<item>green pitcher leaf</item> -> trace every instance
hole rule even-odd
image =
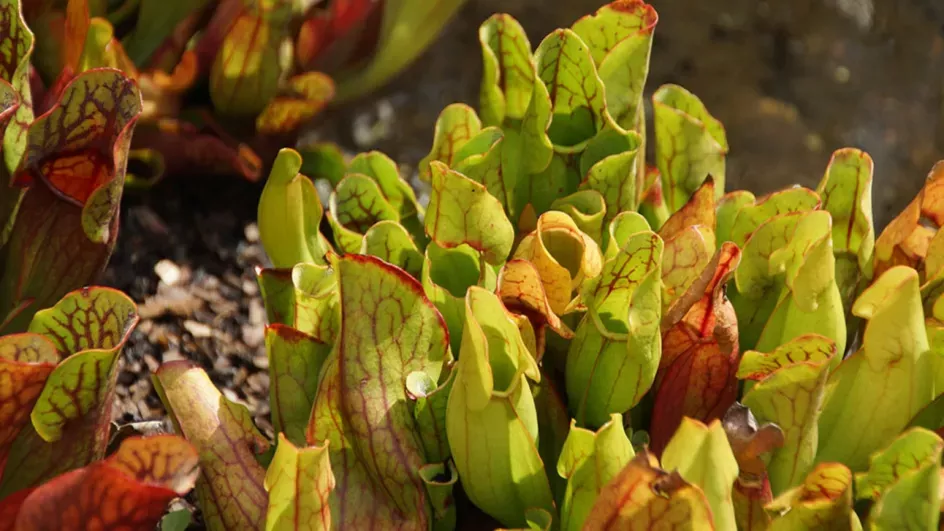
[[[490,264],[501,265],[507,258],[514,242],[514,228],[506,216],[501,203],[482,185],[450,169],[440,162],[436,161],[429,163],[432,171],[432,188],[428,210],[425,220],[426,233],[441,247],[450,248],[465,244],[481,252],[484,260]]]
[[[404,227],[397,222],[386,220],[375,224],[365,233],[360,250],[360,254],[376,256],[408,272],[415,278],[419,278],[423,267],[423,255],[418,249],[416,244]]]
[[[453,494],[453,489],[459,478],[452,460],[445,463],[437,463],[426,465],[420,469],[420,474],[426,486],[433,508],[434,523],[432,527],[432,531],[453,531],[456,526],[456,506]]]
[[[872,191],[873,163],[871,157],[866,153],[854,148],[845,148],[835,151],[816,191],[822,199],[822,209],[829,211],[833,220],[833,249],[836,256],[836,276],[844,308],[851,308],[861,281],[871,274],[871,263],[875,240],[872,211]]]
[[[227,399],[217,390],[204,370],[188,361],[173,361],[162,365],[152,378],[155,386],[178,431],[198,450],[201,474],[196,487],[196,496],[208,529],[212,531],[235,529],[264,529],[269,498],[264,486],[266,471],[255,458],[269,449],[269,443],[255,427],[248,409]]]
[[[33,105],[29,79],[30,71],[30,58],[34,44],[34,37],[22,15],[21,0],[3,0],[0,4],[0,46],[3,50],[3,59],[0,63],[0,79],[9,83],[15,90],[20,102],[15,115],[3,134],[3,152],[6,169],[0,173],[0,186],[10,186],[10,177],[16,170],[25,151],[27,142],[26,131],[33,119]]]
[[[450,458],[450,453],[446,431],[446,413],[448,398],[455,380],[455,369],[451,367],[448,374],[440,377],[446,380],[439,386],[427,373],[417,371],[409,374],[406,379],[406,389],[408,397],[414,401],[413,408],[413,414],[418,432],[426,453],[427,459],[432,463],[442,463]],[[429,482],[427,477],[427,487]]]
[[[265,531],[294,531],[300,529],[315,531],[330,531],[332,521],[328,499],[335,486],[335,477],[332,473],[327,446],[297,447],[283,434],[279,432],[277,449],[265,475],[264,485],[269,494],[265,525]]]
[[[666,204],[670,213],[678,210],[709,175],[714,178],[717,198],[724,194],[725,174],[725,159],[728,149],[725,131],[720,122],[710,115],[703,103],[693,94],[678,85],[663,85],[653,95],[653,104],[656,150],[656,163],[661,175]]]
[[[818,209],[820,205],[820,196],[811,189],[800,187],[792,187],[772,193],[755,200],[750,196],[751,201],[747,202],[748,196],[742,195],[733,195],[733,208],[737,208],[730,229],[730,240],[743,247],[754,232],[764,223],[777,216],[798,212],[807,212]]]
[[[662,272],[665,294],[663,301],[663,307],[668,308],[697,280],[711,260],[714,253],[714,236],[712,231],[704,226],[690,226],[666,239],[663,257]]]
[[[506,120],[520,120],[524,115],[531,97],[535,74],[531,54],[531,45],[523,28],[514,18],[506,14],[495,14],[480,26],[478,35],[482,50],[483,70],[479,99],[483,123],[488,126],[499,126]]]
[[[455,382],[448,401],[446,421],[450,448],[466,494],[475,505],[507,526],[526,527],[525,510],[535,507],[553,511],[554,503],[545,468],[538,451],[538,420],[533,397],[527,379],[539,380],[540,372],[517,327],[495,295],[478,287],[472,287],[466,295],[465,323]]]
[[[347,174],[336,187],[329,200],[329,222],[333,230],[336,245],[346,253],[357,253],[361,247],[364,233],[377,222],[386,220],[399,221],[399,214],[382,193],[377,181],[365,174]]]
[[[280,41],[284,38],[284,31],[273,13],[257,13],[245,8],[234,20],[225,35],[211,68],[209,87],[211,99],[216,110],[224,115],[241,116],[255,116],[263,111],[272,98],[276,96],[282,71],[282,63],[279,56]]]
[[[766,506],[767,511],[774,516],[769,528],[772,531],[812,531],[822,529],[838,529],[861,530],[861,525],[852,507],[852,475],[847,467],[839,463],[823,463],[818,465],[809,473],[801,484],[781,495]]]
[[[426,249],[421,281],[427,297],[432,301],[443,316],[450,332],[452,351],[458,353],[461,342],[465,308],[464,298],[469,287],[478,285],[487,289],[494,289],[496,282],[496,273],[491,267],[483,263],[479,253],[467,245],[463,245],[450,249],[444,249],[432,242]]]
[[[302,263],[291,269],[259,269],[257,276],[266,310],[268,323],[285,325],[312,336],[317,340],[326,344],[333,344],[339,326],[337,280],[335,273],[330,267],[307,263]]]
[[[536,49],[534,59],[538,78],[549,93],[551,120],[546,129],[547,138],[557,151],[568,153],[580,152],[589,140],[611,120],[604,109],[606,105],[603,82],[598,75],[588,47],[575,32],[567,29],[558,29],[547,36]]]
[[[661,239],[652,232],[641,232],[632,236],[616,256],[606,261],[599,276],[583,283],[582,296],[588,310],[578,326],[567,356],[566,371],[566,386],[570,409],[580,426],[601,426],[608,421],[612,413],[623,413],[636,405],[652,384],[659,365],[661,339],[659,327],[661,312],[661,258],[663,247]]]
[[[637,160],[641,143],[639,136],[631,132],[624,136],[611,133],[609,129],[605,129],[589,143],[581,158],[581,175],[585,177],[580,186],[581,189],[595,190],[603,196],[606,207],[605,223],[609,223],[622,212],[634,211],[638,208],[637,169]],[[592,161],[584,172],[583,166]]]
[[[489,193],[497,199],[509,213],[515,208],[516,196],[517,176],[506,172],[503,163],[503,157],[507,156],[504,134],[501,130],[495,127],[489,127],[484,129],[475,137],[465,144],[457,156],[458,161],[453,169],[472,180],[485,186]],[[481,142],[488,143],[480,149],[477,145]]]
[[[417,216],[424,212],[418,202],[415,193],[408,183],[401,177],[396,163],[386,155],[377,151],[371,151],[356,155],[350,162],[348,168],[348,173],[357,173],[369,176],[375,180],[387,201],[398,213],[401,223],[410,230],[414,238],[419,237],[411,223],[418,225]]]
[[[608,228],[609,240],[606,247],[605,258],[611,258],[618,254],[620,248],[624,246],[632,235],[639,232],[652,231],[644,216],[636,212],[622,212],[615,217],[610,223]]]
[[[676,433],[665,448],[662,458],[662,464],[666,469],[677,470],[682,478],[701,488],[711,507],[716,529],[735,529],[734,510],[732,500],[732,486],[738,475],[738,466],[720,421],[716,420],[707,425],[686,417],[682,421]]]
[[[323,343],[309,335],[284,325],[276,323],[268,326],[265,333],[266,351],[269,363],[269,389],[273,428],[277,433],[283,432],[288,441],[296,445],[305,445],[305,433],[316,393],[322,365],[329,354],[331,346]]]
[[[432,177],[430,163],[434,161],[439,161],[451,168],[456,161],[454,159],[455,155],[463,145],[481,131],[482,127],[481,121],[473,109],[465,104],[456,103],[445,107],[439,116],[435,125],[433,143],[430,153],[420,161],[418,169],[420,179],[429,183]]]
[[[634,128],[637,123],[637,110],[642,108],[642,95],[648,72],[652,38],[658,18],[655,8],[643,2],[631,2],[619,1],[603,6],[595,14],[582,17],[571,28],[588,46],[602,81],[606,88],[606,109],[618,125],[627,130]]]
[[[664,528],[689,531],[714,529],[712,510],[705,495],[700,488],[685,481],[677,471],[667,472],[659,468],[657,460],[645,451],[636,455],[601,491],[583,527],[584,531],[602,531],[616,529],[631,531],[641,531]]]
[[[290,268],[301,262],[325,263],[325,255],[330,248],[319,230],[323,209],[315,187],[310,179],[300,173],[302,158],[295,150],[281,149],[275,161],[259,201],[257,218],[261,240],[266,253],[276,268]]]
[[[937,434],[922,428],[912,428],[899,436],[886,448],[871,456],[868,471],[855,474],[856,498],[867,498],[875,501],[869,513],[869,528],[879,530],[906,529],[937,529],[939,520],[941,499],[939,489],[941,470],[941,455],[944,442]]]
[[[307,439],[310,444],[328,444],[331,466],[337,479],[336,495],[330,499],[333,528],[377,528],[428,529],[432,518],[430,503],[419,469],[429,462],[415,425],[406,383],[410,373],[423,372],[435,383],[450,360],[449,333],[442,318],[417,281],[401,270],[372,257],[360,255],[350,255],[339,259],[337,267],[341,300],[341,327],[337,347],[326,362],[308,428]]]
[[[737,190],[725,194],[721,199],[717,201],[716,210],[716,223],[715,230],[718,242],[732,241],[732,231],[734,227],[736,218],[741,209],[747,206],[754,205],[756,201],[755,197],[751,192],[743,190]]]
[[[831,340],[819,335],[811,334],[797,337],[768,354],[750,350],[743,354],[737,373],[738,378],[757,382],[742,398],[744,405],[750,408],[761,422],[773,422],[783,430],[785,441],[783,447],[774,451],[767,466],[771,490],[776,497],[789,487],[800,483],[813,466],[818,438],[818,419],[822,405],[824,388],[832,359],[837,355],[835,345]]]
[[[123,44],[128,54],[136,64],[145,64],[151,57],[172,34],[177,26],[189,16],[199,11],[207,4],[207,0],[190,1],[186,0],[175,0],[168,2],[161,0],[143,0],[138,3],[137,22],[129,36],[123,40]]]
[[[933,372],[918,285],[918,274],[912,269],[900,266],[888,270],[863,292],[853,305],[853,314],[866,320],[861,348],[844,360],[832,373],[827,383],[823,410],[819,420],[819,441],[817,462],[836,461],[846,464],[854,471],[864,470],[872,453],[891,442],[914,415],[933,399]]]
[[[538,217],[536,229],[523,238],[515,251],[514,258],[530,261],[538,271],[552,310],[559,315],[570,309],[574,293],[587,280],[597,277],[600,273],[602,266],[602,257],[599,246],[590,236],[580,231],[573,219],[561,212],[549,211]]]
[[[603,233],[602,229],[606,211],[605,201],[599,193],[593,190],[582,190],[556,200],[551,205],[551,210],[558,210],[565,213],[573,219],[579,230],[589,236],[596,242],[602,246]]]
[[[557,464],[557,473],[568,480],[566,490],[561,506],[561,530],[568,531],[582,529],[585,521],[598,495],[605,485],[622,470],[625,465],[635,456],[632,445],[625,432],[620,414],[612,414],[610,420],[595,432],[576,426],[576,422],[572,421],[569,433]]]

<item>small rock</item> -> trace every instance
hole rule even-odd
[[[181,280],[182,276],[181,268],[176,264],[170,260],[166,259],[162,259],[155,264],[154,269],[155,272],[162,282],[169,286],[174,286]]]
[[[184,329],[188,331],[194,338],[207,338],[212,337],[213,331],[211,327],[203,323],[191,320],[184,320],[183,325]]]

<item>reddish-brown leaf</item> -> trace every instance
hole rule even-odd
[[[186,494],[193,486],[198,474],[196,450],[182,438],[170,434],[150,437],[135,437],[126,439],[116,453],[104,460],[62,475],[37,488],[10,496],[15,500],[0,507],[0,513],[10,514],[17,499],[21,502],[12,527],[7,527],[13,531],[81,531],[85,530],[112,531],[154,528],[172,499]],[[0,521],[0,529],[11,520]]]
[[[724,285],[732,275],[740,260],[740,249],[731,242],[726,242],[717,253],[702,275],[668,310],[663,321],[663,352],[654,387],[656,391],[653,409],[653,420],[650,428],[651,446],[658,455],[662,451],[684,416],[705,422],[721,417],[734,401],[737,394],[736,374],[738,359],[737,325],[733,307],[724,295]]]

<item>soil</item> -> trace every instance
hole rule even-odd
[[[883,226],[914,195],[934,161],[944,157],[944,10],[936,0],[651,0],[660,14],[648,85],[650,91],[665,83],[680,83],[699,95],[712,113],[726,125],[731,152],[728,161],[728,189],[746,188],[760,194],[795,183],[815,187],[834,149],[851,145],[868,151],[875,160],[874,209],[878,223]],[[126,350],[114,420],[124,423],[163,419],[165,413],[150,383],[150,374],[162,362],[185,357],[201,364],[228,397],[246,404],[262,430],[270,435],[267,366],[263,343],[264,314],[253,270],[266,262],[254,223],[261,186],[235,178],[168,179],[147,192],[125,192],[119,243],[102,283],[122,289],[139,302],[142,319]],[[553,28],[566,26],[603,3],[598,0],[471,0],[422,59],[373,97],[325,113],[310,138],[337,141],[349,152],[380,148],[397,161],[408,176],[429,149],[434,121],[442,107],[457,100],[476,105],[481,66],[476,27],[493,12],[509,12],[523,24],[534,45]]]

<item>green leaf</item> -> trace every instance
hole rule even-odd
[[[656,164],[662,176],[662,184],[669,213],[674,212],[687,202],[689,197],[709,175],[715,179],[717,199],[724,194],[725,172],[725,158],[728,146],[724,128],[718,120],[711,116],[705,106],[696,96],[678,85],[663,85],[653,95],[656,153]]]
[[[483,70],[479,99],[483,123],[489,126],[500,125],[507,120],[520,120],[524,115],[530,99],[535,76],[531,53],[531,45],[523,28],[514,18],[506,14],[495,14],[480,26],[478,35],[482,50]]]
[[[311,262],[325,265],[325,255],[330,248],[319,230],[323,210],[318,194],[311,180],[300,173],[302,158],[296,151],[286,148],[279,152],[260,198],[257,218],[262,244],[273,265],[278,268],[290,268],[301,262]]]
[[[783,494],[765,507],[774,517],[769,528],[772,531],[812,531],[822,529],[837,529],[861,530],[861,525],[852,507],[852,475],[847,467],[839,463],[823,463],[816,466],[801,484]]]
[[[255,458],[269,449],[269,442],[255,427],[248,409],[225,398],[215,387],[204,370],[188,361],[173,361],[162,365],[152,378],[155,387],[175,424],[177,433],[182,435],[198,450],[201,474],[196,487],[196,496],[208,529],[214,531],[233,529],[262,529],[265,523],[269,498],[264,487],[266,472]]]
[[[269,362],[270,396],[273,427],[276,433],[283,432],[291,443],[297,445],[305,445],[305,432],[318,386],[318,381],[323,363],[329,354],[331,347],[304,333],[284,325],[276,323],[267,326],[265,336],[266,350]]]
[[[466,494],[475,505],[507,526],[527,526],[525,511],[530,508],[541,508],[553,512],[553,499],[543,463],[537,450],[538,421],[533,398],[527,379],[539,380],[540,372],[515,323],[506,312],[496,295],[474,286],[466,296],[465,323],[455,382],[447,406],[447,431],[450,447]]]
[[[600,491],[635,455],[632,445],[625,432],[620,414],[613,414],[608,422],[595,432],[576,426],[576,422],[572,421],[569,433],[557,464],[557,472],[568,481],[561,507],[561,529],[565,531],[581,529]]]
[[[732,499],[732,486],[738,475],[738,466],[720,421],[716,420],[707,425],[695,420],[685,417],[675,434],[664,450],[661,463],[666,469],[677,470],[682,477],[702,489],[711,507],[716,529],[735,529],[735,520]]]
[[[432,161],[439,161],[452,168],[456,161],[455,156],[463,145],[479,133],[482,128],[482,123],[473,109],[465,104],[456,103],[445,107],[439,116],[435,125],[433,143],[430,153],[420,161],[418,169],[420,179],[429,183],[432,176],[430,165]]]
[[[817,462],[836,461],[845,463],[854,471],[864,470],[872,453],[891,442],[917,412],[932,400],[934,377],[918,287],[918,275],[913,269],[899,266],[887,270],[858,298],[853,308],[853,314],[867,320],[860,349],[846,359],[831,374],[827,384],[823,410],[819,420],[820,439]]]
[[[872,455],[868,471],[856,474],[855,483],[857,497],[872,499],[874,503],[869,513],[869,528],[877,530],[910,529],[937,529],[940,515],[940,490],[941,455],[944,441],[933,432],[920,428],[913,428],[899,436],[886,448]]]
[[[429,207],[425,220],[426,233],[441,247],[450,248],[465,244],[481,252],[484,260],[490,264],[499,265],[507,259],[514,242],[514,228],[506,216],[500,202],[481,185],[450,169],[443,163],[434,161],[430,165],[432,172],[432,188]]]
[[[588,46],[602,81],[606,88],[606,109],[619,126],[628,131],[637,125],[637,110],[642,108],[642,94],[648,72],[652,37],[659,16],[653,7],[643,2],[614,2],[601,8],[595,14],[582,17],[571,28]]]
[[[406,379],[413,372],[423,372],[435,383],[451,359],[445,322],[433,304],[425,296],[419,283],[401,270],[372,257],[360,255],[350,255],[339,259],[337,266],[341,299],[341,328],[337,347],[325,363],[307,434],[309,444],[328,444],[331,466],[337,480],[336,495],[331,497],[332,528],[396,528],[427,529],[432,519],[426,488],[418,470],[429,462],[411,411]]]
[[[824,389],[832,359],[836,356],[835,343],[822,336],[811,334],[797,337],[768,354],[750,350],[743,354],[737,373],[738,378],[756,382],[744,396],[741,401],[754,412],[760,422],[773,422],[783,430],[785,442],[782,447],[774,451],[767,465],[771,491],[775,497],[790,487],[800,483],[812,468],[818,440],[818,421],[822,405]]]
[[[335,485],[335,479],[331,469],[327,445],[297,448],[284,434],[279,433],[277,449],[265,475],[264,485],[269,494],[265,525],[265,531],[294,531],[301,528],[313,531],[327,531],[332,529],[330,507],[327,500]]]
[[[571,412],[580,426],[601,426],[608,421],[612,413],[622,413],[636,405],[652,384],[658,367],[661,347],[660,323],[661,309],[661,265],[663,246],[661,239],[653,232],[641,232],[632,236],[615,257],[607,259],[599,276],[583,283],[580,293],[588,311],[578,326],[567,356],[566,373],[566,389]]]

